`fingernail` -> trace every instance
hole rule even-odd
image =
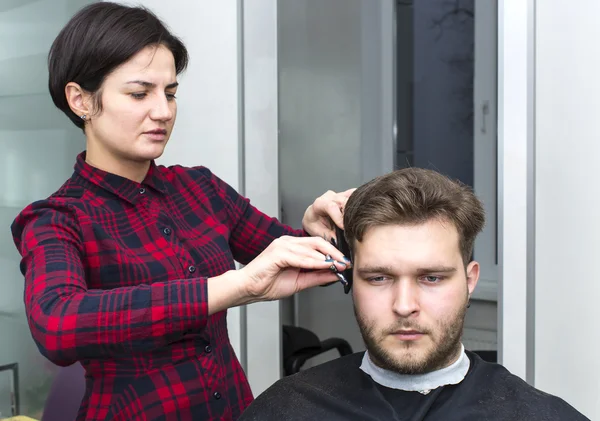
[[[347,270],[352,267],[351,263],[347,262],[336,262],[341,265],[342,265],[344,269],[342,270]]]
[[[333,262],[334,260],[330,258],[328,258],[324,261],[327,262]]]
[[[344,260],[348,263],[352,262],[351,261],[350,259],[344,256]]]

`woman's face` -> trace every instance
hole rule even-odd
[[[102,104],[101,112],[94,112],[92,97],[83,98],[92,113],[86,117],[87,160],[93,165],[105,170],[127,176],[122,168],[141,167],[147,168],[148,162],[161,156],[172,132],[176,116],[177,107],[175,97],[177,89],[176,70],[173,54],[165,46],[149,46],[142,50],[107,76],[98,93]]]

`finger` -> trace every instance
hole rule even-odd
[[[347,198],[349,198],[350,197],[352,193],[356,190],[356,188],[352,188],[340,193],[338,193]]]
[[[343,260],[336,260],[329,255],[325,255],[313,249],[307,248],[298,248],[298,249],[290,251],[291,255],[282,256],[283,261],[285,261],[285,267],[292,267],[298,269],[323,270],[327,269],[333,272],[341,272],[349,268],[351,265],[347,262]]]
[[[344,256],[344,254],[335,246],[325,239],[318,237],[299,237],[292,240],[300,244],[304,245],[314,250],[319,252],[325,256],[329,255],[334,261],[345,263],[349,263],[348,256]]]
[[[323,229],[323,238],[324,238],[329,241],[336,238],[336,232],[332,229]]]
[[[342,211],[343,205],[340,205],[337,201],[332,201],[328,203],[326,208],[327,216],[339,227],[343,229],[343,215]]]
[[[319,197],[325,199],[331,199],[329,198],[334,197],[337,193],[331,190],[328,190],[323,194]]]
[[[300,274],[297,281],[299,291],[314,287],[330,284],[333,282],[340,282],[336,275],[329,271],[315,271],[313,272],[305,272]]]
[[[329,190],[317,198],[316,199],[313,204],[314,207],[316,212],[319,213],[319,211],[321,211],[326,207],[328,203],[335,199],[337,195],[337,193],[331,190]]]
[[[329,258],[328,255],[321,252],[315,248],[311,246],[306,244],[297,243],[295,244],[291,244],[289,248],[289,252],[300,257],[301,256],[307,258],[321,261],[325,261]]]
[[[342,207],[346,207],[345,206],[349,199],[349,196],[342,195],[338,195],[336,198],[337,203]]]
[[[353,188],[340,193],[336,193],[330,190],[325,193],[317,198],[313,204],[313,207],[317,213],[322,212],[327,206],[330,202],[334,201],[338,202],[342,206],[343,206],[352,193],[357,189]]]
[[[331,266],[335,265],[336,268],[342,266],[338,262],[337,266],[334,262],[321,258],[315,258],[287,251],[276,257],[276,264],[283,270],[290,268],[291,269],[296,269],[312,271],[331,271]]]
[[[339,208],[343,208],[346,204],[349,198],[345,196],[341,195],[336,195],[335,197],[331,199],[331,202],[335,203]]]
[[[338,196],[337,200],[336,198],[336,202],[339,206],[339,209],[342,216],[341,217],[341,225],[337,225],[342,229],[344,229],[343,222],[343,216],[345,212],[345,208],[349,198],[345,196]]]
[[[274,258],[279,267],[284,268],[306,269],[311,270],[328,269],[334,271],[343,271],[351,267],[350,263],[340,251],[334,246],[328,242],[318,237],[309,237],[307,238],[296,238],[295,245],[293,241],[274,251]]]

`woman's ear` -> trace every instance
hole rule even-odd
[[[90,101],[91,95],[84,90],[80,85],[74,82],[69,82],[65,87],[65,93],[68,104],[72,111],[83,119],[89,119],[91,112]]]

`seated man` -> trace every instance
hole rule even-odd
[[[462,346],[461,336],[468,304],[479,277],[479,264],[471,259],[474,241],[484,224],[484,209],[470,189],[430,170],[411,168],[397,171],[375,179],[356,190],[348,200],[344,216],[345,236],[352,252],[353,270],[352,293],[356,317],[367,351],[340,358],[280,380],[256,399],[241,417],[239,421],[292,421],[381,420],[472,421],[495,420],[551,421],[555,420],[576,421],[588,419],[563,400],[537,390],[499,365],[485,362]]]

